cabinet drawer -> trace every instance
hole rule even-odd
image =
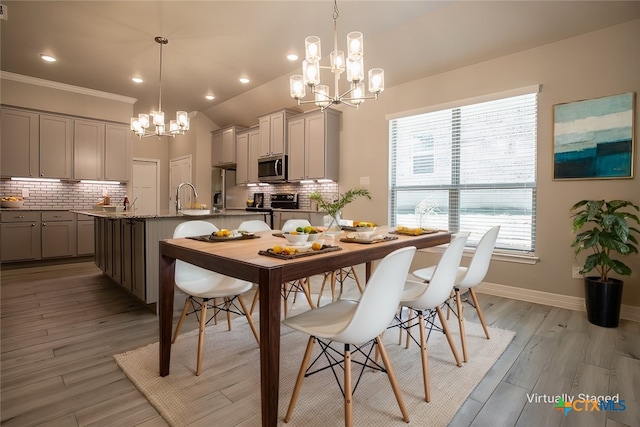
[[[1,222],[40,222],[40,212],[36,212],[20,211],[14,212],[2,211],[0,214],[1,218]]]
[[[41,217],[42,221],[73,221],[75,218],[75,214],[71,212],[67,211],[52,211],[50,212],[42,212]]]

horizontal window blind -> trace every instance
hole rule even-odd
[[[483,234],[494,225],[502,225],[496,248],[521,251],[534,251],[535,241],[537,92],[390,120],[390,211],[389,216],[391,225],[419,226],[471,232],[468,245],[474,246]]]

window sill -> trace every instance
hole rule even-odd
[[[531,253],[501,250],[495,250],[492,256],[492,260],[506,262],[531,265],[535,265],[539,260],[540,258]],[[429,248],[421,249],[418,251],[427,253],[442,254],[445,250],[447,246],[442,244],[441,246]],[[475,249],[465,249],[463,256],[465,258],[472,258],[475,253]]]

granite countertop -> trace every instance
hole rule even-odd
[[[261,212],[254,212],[242,210],[241,209],[235,210],[234,209],[220,210],[216,212],[211,212],[207,214],[200,214],[192,215],[183,213],[179,214],[167,212],[153,215],[148,215],[136,214],[136,212],[109,212],[94,210],[78,210],[71,209],[70,211],[75,213],[105,218],[125,218],[142,219],[165,218],[180,218],[184,217],[195,218],[203,218],[223,216],[245,216],[249,215],[264,214]]]

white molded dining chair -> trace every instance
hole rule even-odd
[[[455,359],[457,366],[462,366],[459,356],[449,331],[445,317],[442,312],[441,307],[450,296],[453,289],[465,244],[467,239],[466,235],[454,237],[445,251],[435,269],[431,281],[427,284],[407,279],[400,303],[400,314],[397,318],[398,323],[392,327],[398,327],[407,332],[407,346],[410,338],[420,346],[425,397],[426,402],[430,402],[430,393],[428,371],[427,342],[428,336],[425,328],[429,327],[429,335],[433,329],[440,330],[444,333]],[[411,328],[419,326],[419,343],[411,333]],[[402,320],[402,307],[408,307],[408,320]],[[436,325],[435,320],[436,314],[440,321],[440,328]],[[418,323],[413,323],[417,316]],[[417,313],[414,317],[413,312]]]
[[[251,233],[265,231],[270,231],[271,227],[264,221],[260,220],[248,220],[242,222],[237,229],[246,231]]]
[[[345,426],[352,426],[352,416],[353,394],[351,373],[353,363],[361,366],[360,378],[368,367],[387,373],[404,421],[409,423],[409,418],[386,351],[380,337],[393,319],[402,295],[405,280],[416,249],[415,247],[405,247],[390,253],[378,263],[359,300],[343,299],[286,319],[282,323],[291,328],[309,335],[306,349],[284,421],[290,421],[304,377],[330,368],[337,380],[336,365],[343,369],[343,386],[339,386],[344,396],[345,418]],[[316,340],[320,345],[321,351],[327,358],[316,357],[309,367],[309,361]],[[372,348],[367,348],[369,343],[377,346],[383,362],[382,367],[371,358]],[[332,342],[343,344],[343,351],[331,347]],[[331,360],[328,366],[315,367],[324,360]],[[351,356],[359,354],[366,358],[363,362]],[[357,387],[359,378],[355,382]]]
[[[463,360],[467,362],[468,358],[462,301],[461,295],[468,290],[473,302],[467,301],[476,311],[484,332],[487,339],[490,339],[488,328],[474,288],[481,284],[487,273],[499,231],[500,225],[493,227],[486,232],[480,240],[470,263],[468,267],[460,266],[458,270],[458,275],[454,287],[456,307],[462,347],[463,353]],[[429,282],[434,272],[435,266],[431,266],[423,269],[416,270],[412,274],[419,279]]]
[[[245,316],[259,346],[259,337],[252,318],[247,309],[241,295],[251,289],[254,284],[227,276],[178,260],[175,266],[175,284],[178,289],[187,295],[182,313],[177,325],[172,342],[175,343],[180,332],[183,322],[187,315],[195,313],[199,321],[199,332],[197,358],[196,375],[200,375],[201,371],[204,342],[204,336],[205,328],[209,321],[216,316],[219,311],[227,312],[228,329],[231,330],[231,313]],[[205,235],[209,235],[219,229],[207,221],[195,220],[179,224],[174,231],[173,238],[180,238]],[[207,320],[207,308],[213,308],[213,316]],[[224,301],[220,304],[215,304],[218,298]],[[240,309],[235,304],[236,300],[240,303]]]
[[[306,278],[284,283],[282,287],[282,294],[284,305],[284,317],[287,318],[288,308],[288,300],[292,293],[294,294],[293,302],[295,303],[296,297],[299,291],[303,292],[311,309],[315,308],[311,297],[310,282],[310,278]],[[311,225],[309,221],[305,219],[290,219],[285,221],[281,229],[282,233],[294,231],[301,226],[303,228]]]

